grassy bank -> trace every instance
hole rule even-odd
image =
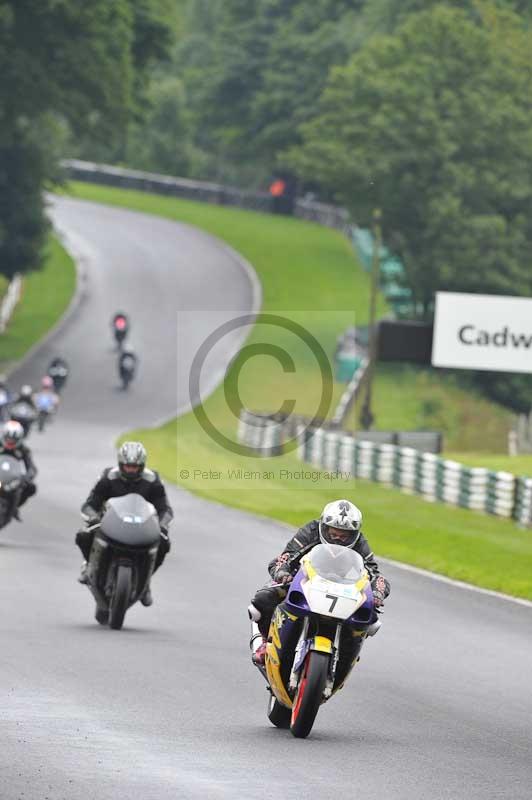
[[[532,598],[532,535],[509,522],[460,509],[426,503],[420,499],[364,481],[346,481],[340,476],[319,476],[292,455],[270,460],[239,455],[222,447],[204,432],[193,414],[188,414],[158,429],[134,432],[148,446],[151,461],[168,480],[175,481],[201,496],[296,525],[316,515],[325,503],[339,496],[349,496],[364,509],[366,531],[377,553],[479,585]],[[76,195],[100,202],[117,204],[195,224],[223,238],[252,262],[263,285],[265,310],[278,311],[291,308],[302,313],[307,325],[331,353],[338,327],[335,309],[345,307],[346,295],[357,298],[362,318],[367,298],[367,281],[340,235],[306,223],[141,194],[78,184],[74,187]],[[279,398],[287,388],[281,369],[270,359],[258,358],[242,370],[241,380],[245,402],[259,409],[279,406]],[[412,407],[401,399],[402,382],[409,383],[406,375],[400,380],[390,372],[384,398],[381,425],[399,424],[402,414],[412,428]],[[291,387],[296,393],[299,411],[312,410],[317,394],[317,374],[309,359],[303,362]],[[236,421],[228,407],[222,388],[218,390],[205,402],[205,410],[219,431],[235,439]],[[455,386],[451,395],[443,397],[451,405],[456,402]],[[282,345],[288,345],[281,331],[275,339]],[[259,341],[257,330],[250,341]]]
[[[67,308],[75,289],[76,275],[73,261],[55,238],[50,236],[45,253],[43,268],[24,277],[22,295],[6,330],[0,337],[0,366],[3,370],[24,356],[27,351],[46,334],[61,317]]]
[[[479,393],[461,386],[455,376],[445,371],[419,367],[407,364],[378,364],[374,393],[374,411],[378,428],[385,430],[403,430],[414,429],[435,430],[443,433],[445,450],[450,452],[503,453],[507,451],[507,438],[512,422],[512,414],[506,409],[482,397]],[[362,398],[360,397],[356,407],[349,416],[346,427],[352,430],[357,428]]]

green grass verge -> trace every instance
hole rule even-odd
[[[503,471],[522,476],[532,476],[532,455],[507,456],[501,455],[491,455],[484,453],[445,452],[444,457],[451,459],[472,467],[484,467],[494,471]]]
[[[377,425],[380,429],[395,430],[435,430],[443,433],[445,450],[451,452],[505,453],[507,449],[507,437],[512,424],[512,414],[506,409],[484,398],[477,392],[467,390],[459,385],[455,376],[442,371],[405,364],[381,364],[377,367],[374,394],[374,409]],[[347,429],[357,429],[361,400],[361,396],[346,424]]]
[[[0,335],[0,365],[3,370],[24,356],[27,351],[46,334],[61,317],[67,308],[75,289],[76,275],[74,263],[55,237],[50,236],[44,255],[43,269],[27,274],[24,279],[21,299],[14,312],[6,331]]]
[[[513,523],[440,504],[433,504],[366,481],[344,481],[341,476],[314,480],[312,475],[301,478],[298,473],[312,471],[292,454],[276,459],[260,459],[238,455],[221,447],[206,434],[191,413],[158,428],[134,432],[148,447],[151,461],[165,477],[206,498],[297,525],[315,516],[325,503],[340,496],[349,496],[364,509],[366,531],[373,547],[380,554],[481,586],[532,598],[532,533],[518,529]],[[361,316],[367,299],[367,278],[357,266],[342,236],[318,227],[290,220],[162,198],[141,193],[76,184],[75,195],[99,202],[116,204],[196,224],[226,240],[253,263],[264,287],[265,309],[276,312],[287,308],[326,310],[325,319],[316,312],[306,315],[306,325],[331,347],[338,329],[333,309],[344,306],[346,292],[353,298],[356,284]],[[251,406],[268,409],[277,406],[283,377],[278,366],[265,359],[256,359],[242,370],[243,396]],[[205,402],[205,410],[220,432],[235,437],[236,421],[226,404],[222,388],[218,390]],[[401,384],[393,370],[383,372],[387,381],[384,403],[388,408],[389,419],[397,425],[401,417]],[[296,394],[303,408],[310,408],[316,399],[316,376],[309,363],[297,373]]]

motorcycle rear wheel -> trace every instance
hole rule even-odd
[[[272,693],[269,699],[267,716],[271,723],[278,728],[286,729],[290,728],[291,713],[290,709],[280,704]]]
[[[291,716],[290,729],[295,738],[306,738],[311,731],[321,703],[328,675],[329,665],[329,655],[325,653],[310,651],[306,659],[295,698]]]
[[[122,628],[125,616],[129,603],[129,599],[131,594],[132,578],[132,571],[130,566],[122,564],[118,566],[114,590],[110,605],[109,622],[110,627],[115,630],[119,630]]]

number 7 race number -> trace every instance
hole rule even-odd
[[[333,612],[338,600],[338,596],[327,594],[325,596],[332,601],[329,609],[329,613]]]

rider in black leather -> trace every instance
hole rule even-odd
[[[83,583],[87,583],[86,564],[89,558],[95,532],[90,528],[98,523],[103,513],[105,502],[111,498],[118,497],[133,493],[140,495],[154,506],[158,514],[161,533],[159,547],[154,568],[154,572],[160,567],[170,549],[170,540],[167,532],[174,514],[167,498],[166,492],[157,472],[151,470],[145,467],[147,455],[144,447],[138,442],[125,442],[118,451],[118,466],[105,469],[80,510],[85,519],[88,527],[81,530],[76,534],[76,543],[82,552],[85,560],[79,580]],[[149,587],[141,599],[144,605],[151,605],[151,593]]]
[[[277,605],[286,597],[288,585],[298,570],[302,556],[321,543],[336,544],[352,548],[361,555],[371,582],[375,606],[380,609],[390,592],[390,585],[387,579],[380,575],[379,566],[366,538],[361,531],[362,515],[359,509],[347,500],[341,500],[328,504],[325,508],[320,519],[313,520],[302,527],[287,543],[282,553],[269,563],[268,568],[272,580],[257,591],[251,602],[250,614],[257,622],[259,630],[264,638],[264,646],[259,649],[254,660],[259,663],[264,662],[265,642],[273,613]],[[260,612],[255,617],[255,611]]]
[[[19,460],[23,461],[26,471],[26,480],[21,493],[18,508],[20,508],[30,497],[35,495],[37,490],[34,480],[37,474],[37,469],[34,463],[30,448],[24,444],[24,433],[21,423],[10,419],[3,427],[0,437],[0,454],[9,455]],[[20,517],[17,509],[14,513],[14,517],[20,521]]]

